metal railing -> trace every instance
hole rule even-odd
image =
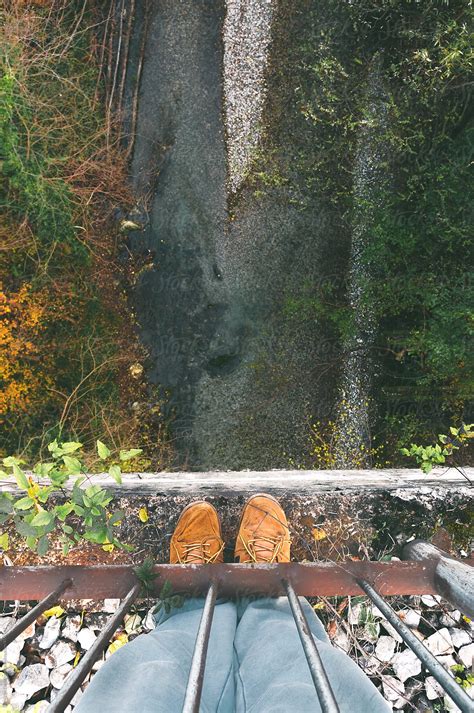
[[[416,540],[405,547],[402,562],[325,562],[264,565],[217,564],[207,565],[155,565],[155,593],[159,591],[164,581],[169,581],[175,592],[206,596],[196,640],[182,713],[198,713],[213,615],[217,596],[239,597],[254,594],[270,596],[287,596],[307,661],[321,708],[324,713],[336,713],[339,708],[298,596],[366,595],[386,618],[463,713],[474,713],[474,703],[425,646],[410,630],[384,598],[388,595],[403,594],[439,594],[452,603],[467,616],[474,618],[474,568],[470,562],[456,560],[429,543]],[[68,678],[49,708],[49,713],[62,713],[70,702],[140,593],[141,587],[131,567],[117,566],[82,567],[78,566],[53,567],[5,567],[0,570],[0,600],[35,600],[42,597],[41,601],[0,638],[1,651],[44,611],[60,600],[120,597],[124,600],[72,674]]]

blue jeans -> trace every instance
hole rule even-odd
[[[215,607],[207,658],[200,709],[202,713],[289,713],[314,713],[321,710],[289,605],[286,597],[274,599],[265,598],[237,603],[219,599]],[[156,630],[140,636],[114,653],[95,675],[75,709],[75,713],[181,713],[190,665],[204,600],[190,598],[181,609],[174,609],[167,615],[162,612],[158,615]],[[332,646],[321,623],[306,600],[300,599],[341,711],[349,713],[385,713],[392,710],[367,677],[347,655]]]

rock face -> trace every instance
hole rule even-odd
[[[39,691],[45,688],[49,685],[49,672],[47,667],[43,664],[33,664],[23,669],[14,683],[15,692],[28,698],[38,691]]]
[[[334,261],[344,255],[340,230],[336,230],[310,190],[303,200],[296,185],[280,185],[276,172],[263,174],[267,192],[260,193],[242,179],[258,141],[260,117],[269,112],[262,84],[273,53],[284,51],[274,37],[283,20],[275,18],[273,0],[264,3],[253,0],[206,3],[168,1],[150,4],[151,14],[145,50],[132,169],[133,188],[150,215],[147,228],[130,233],[128,246],[137,261],[151,255],[135,286],[134,300],[142,337],[150,354],[151,368],[148,377],[166,390],[176,444],[181,460],[194,469],[279,467],[307,452],[308,419],[328,414],[330,407],[332,349],[316,318],[300,318],[301,285],[330,283]],[[137,21],[131,49],[127,102],[130,107],[142,25]],[[236,64],[252,82],[239,86],[232,79]],[[289,132],[282,144],[290,159],[296,149]],[[235,36],[237,15],[241,32],[250,27],[251,37]]]

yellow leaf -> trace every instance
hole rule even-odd
[[[470,624],[471,623],[471,619],[464,615],[463,614],[462,619],[468,624]]]
[[[40,486],[30,478],[29,481],[31,483],[30,487],[27,491],[28,496],[32,498],[32,499],[36,499],[36,497],[40,490]]]
[[[102,549],[107,552],[112,552],[114,549],[114,544],[109,543],[107,544],[102,545]]]
[[[77,665],[81,657],[81,653],[82,652],[78,651],[77,652],[74,659],[73,663],[73,667],[74,669]]]
[[[9,546],[9,537],[8,533],[4,533],[0,535],[0,549],[7,550],[8,550]]]
[[[315,604],[314,603],[313,608],[315,610],[321,610],[325,608],[325,604],[323,602],[319,602]]]
[[[143,508],[140,508],[138,516],[140,520],[142,523],[146,523],[147,522],[149,518],[147,510],[145,507],[141,507]]]
[[[118,635],[116,639],[110,644],[108,648],[108,652],[111,654],[115,653],[117,650],[127,643],[128,643],[128,637],[126,633],[121,633],[123,634]]]
[[[42,613],[47,618],[54,616],[58,618],[61,616],[65,613],[65,611],[62,607],[58,605],[51,608]]]
[[[313,528],[312,534],[315,541],[319,541],[327,538],[327,533],[321,528]]]

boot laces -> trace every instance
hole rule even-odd
[[[189,543],[184,543],[184,555],[181,563],[186,564],[206,564],[214,562],[222,551],[224,546],[222,543],[221,545],[216,553],[210,555],[210,550],[211,542],[202,541],[201,542]]]
[[[284,544],[285,540],[284,536],[277,537],[261,536],[257,538],[251,539],[246,542],[242,539],[244,547],[250,558],[247,562],[262,562],[273,563],[277,558]]]

